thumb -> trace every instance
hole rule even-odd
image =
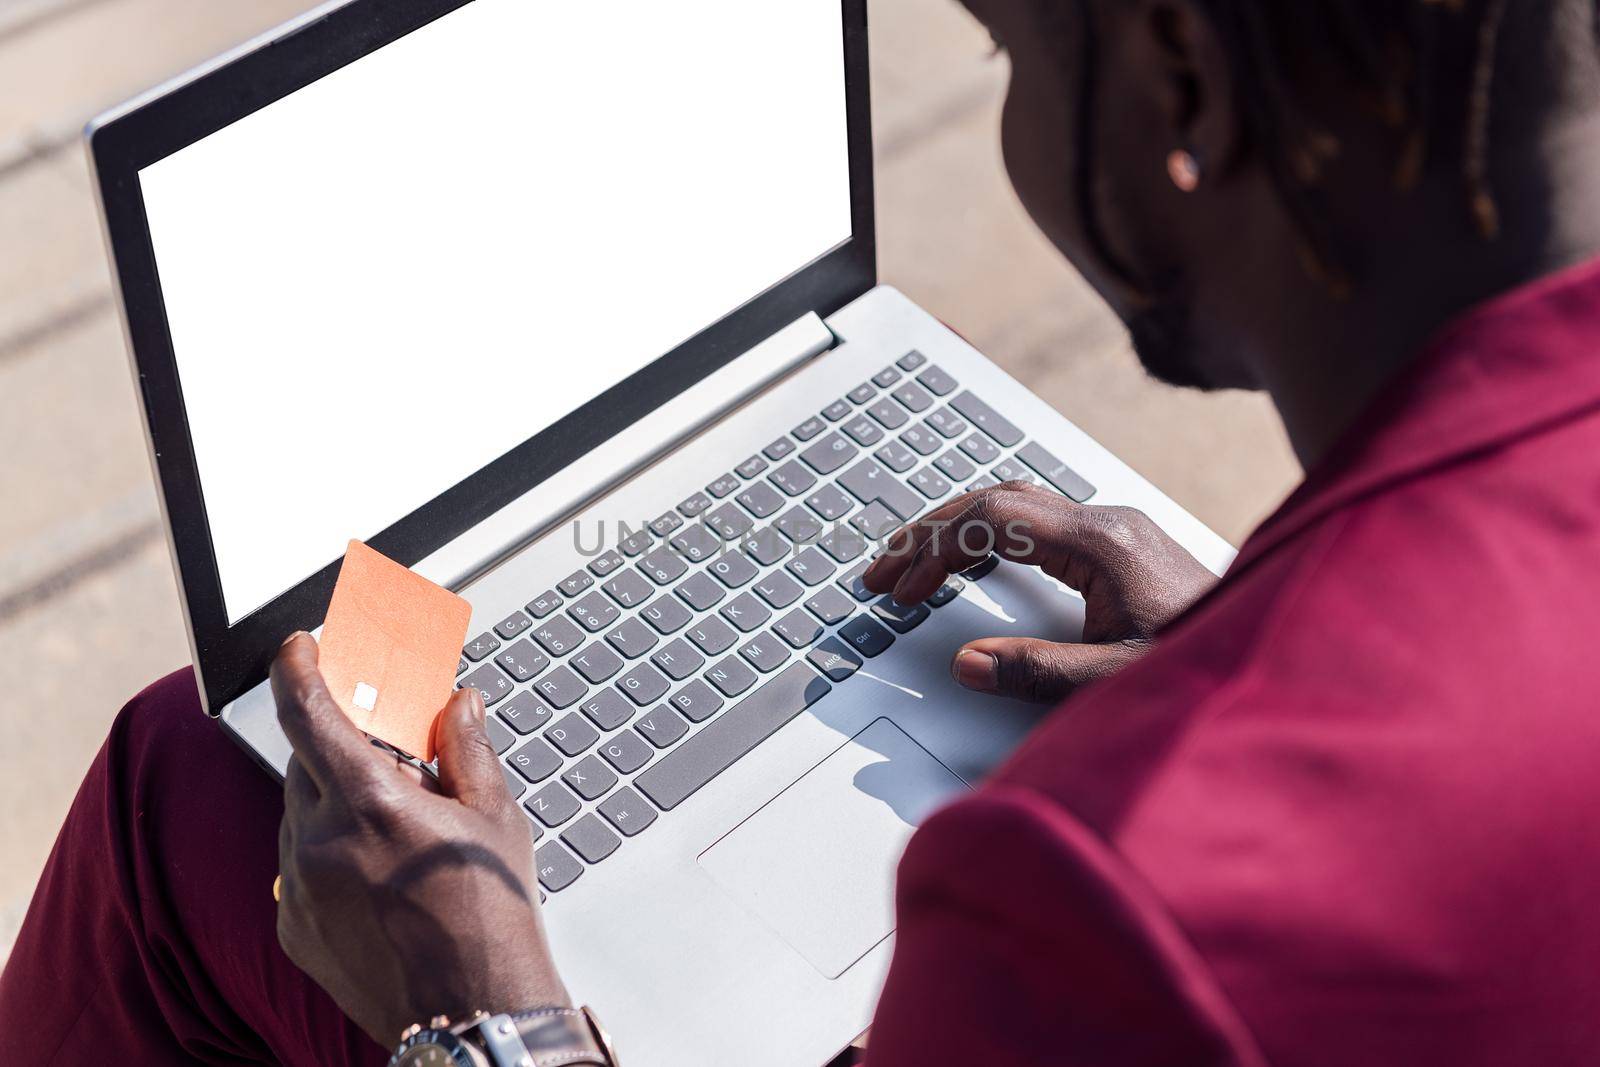
[[[467,806],[488,814],[497,814],[503,810],[508,798],[505,782],[495,751],[486,731],[486,708],[480,692],[472,685],[454,693],[437,721],[436,732],[438,777],[444,793]]]
[[[956,653],[950,669],[957,683],[968,689],[1039,703],[1057,703],[1082,687],[1116,672],[1146,652],[1147,644],[1132,641],[1102,644],[1058,643],[1035,639],[1013,638],[990,638],[971,642]]]

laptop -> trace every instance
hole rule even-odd
[[[1029,478],[1080,502],[1137,506],[1218,572],[1233,556],[1227,544],[875,273],[866,0],[696,0],[561,4],[540,0],[356,0],[325,6],[95,120],[87,137],[204,706],[258,763],[281,777],[290,754],[263,679],[284,635],[320,625],[347,539],[356,538],[466,597],[475,613],[458,680],[484,691],[508,787],[530,820],[550,938],[571,992],[603,1013],[625,1056],[658,1067],[818,1067],[866,1029],[893,949],[894,865],[928,812],[975,787],[1040,721],[1040,709],[963,692],[949,677],[949,657],[965,640],[1008,634],[1077,637],[1082,600],[1035,570],[992,561],[913,610],[867,594],[858,577],[885,532],[972,487]]]

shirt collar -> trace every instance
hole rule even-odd
[[[1532,282],[1466,313],[1433,338],[1419,357],[1342,437],[1294,494],[1247,541],[1229,574],[1233,577],[1328,513],[1427,471],[1526,436],[1600,406],[1600,258]]]

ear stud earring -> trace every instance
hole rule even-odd
[[[1185,149],[1174,149],[1167,158],[1167,168],[1169,176],[1175,186],[1182,192],[1191,193],[1197,190],[1203,177],[1201,165],[1195,153]]]

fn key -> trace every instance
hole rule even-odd
[[[539,881],[549,892],[558,892],[573,883],[582,873],[582,865],[561,844],[552,841],[536,849],[536,864]]]

